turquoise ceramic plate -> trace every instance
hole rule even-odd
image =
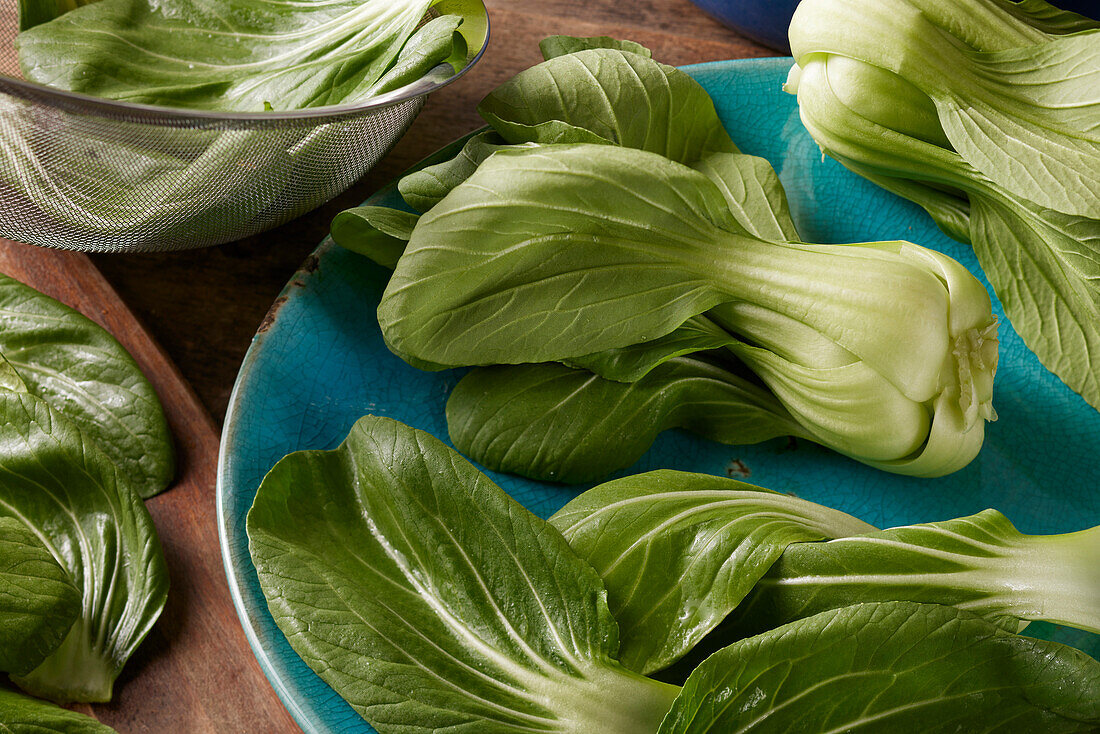
[[[444,404],[459,372],[425,373],[411,368],[385,350],[374,313],[388,274],[364,258],[325,242],[290,282],[252,344],[237,381],[222,440],[218,490],[220,532],[227,575],[243,626],[261,665],[291,712],[306,731],[345,734],[373,731],[297,657],[269,616],[248,551],[244,520],[262,476],[289,451],[335,447],[363,413],[388,415],[445,439]],[[989,426],[983,451],[968,468],[944,479],[926,480],[887,475],[810,444],[777,440],[753,447],[726,447],[677,432],[665,433],[630,472],[664,467],[744,477],[752,482],[837,507],[880,526],[953,518],[993,506],[1002,510],[1025,532],[1062,532],[1100,524],[1100,415],[1043,369],[1001,316],[1001,365],[994,399],[1000,420]],[[972,251],[942,236],[920,209],[880,190],[823,157],[800,123],[794,98],[780,91],[791,62],[788,58],[706,64],[687,68],[711,94],[732,137],[744,151],[770,159],[785,185],[799,230],[807,241],[830,242],[907,239],[942,250],[979,273]],[[494,479],[535,513],[548,517],[578,490],[493,474]],[[1096,637],[1046,627],[1039,632],[1100,652]],[[392,187],[372,197],[371,203],[396,203]]]

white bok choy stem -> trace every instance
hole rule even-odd
[[[791,544],[732,618],[744,635],[830,608],[871,601],[897,599],[949,604],[992,619],[1003,618],[1011,629],[1018,627],[1016,620],[1053,622],[1100,634],[1100,526],[1071,533],[1048,535],[1021,534],[1002,514],[990,509],[975,515],[947,521],[899,527],[820,543]]]

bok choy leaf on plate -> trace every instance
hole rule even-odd
[[[830,609],[733,644],[699,666],[681,688],[633,673],[619,661],[619,626],[600,577],[555,527],[531,514],[441,441],[389,419],[367,415],[335,451],[300,451],[284,457],[262,480],[247,520],[250,549],[271,612],[293,649],[381,734],[440,731],[671,734],[711,731],[913,731],[914,722],[934,722],[931,731],[1088,732],[1100,722],[1100,664],[1072,647],[1016,636],[969,612],[946,606],[903,601],[874,602]],[[869,526],[840,512],[740,484],[743,503],[727,503],[735,511],[760,503],[728,524],[737,540],[725,547],[759,576],[787,543],[871,530]],[[625,503],[597,488],[577,501],[591,503],[591,530],[646,543],[660,534],[642,532],[646,524],[659,528],[664,513],[619,515]],[[727,577],[703,572],[680,589],[700,603],[710,584]],[[669,588],[664,577],[636,578],[637,595],[653,600]],[[694,500],[711,495],[713,477],[667,473],[671,482],[683,478],[703,483]],[[698,537],[720,539],[719,502]],[[685,620],[662,614],[672,636]]]
[[[622,662],[646,674],[669,666],[721,625],[707,650],[825,610],[880,601],[908,601],[951,605],[1016,631],[1021,621],[1042,620],[1100,632],[1100,527],[1059,535],[1024,535],[995,509],[960,519],[879,530],[849,515],[816,504],[726,478],[677,471],[656,471],[609,481],[578,496],[550,519],[578,554],[596,568],[607,586],[609,605],[620,624]]]
[[[433,437],[388,419],[365,417],[353,427],[346,441],[335,451],[296,452],[280,461],[264,479],[248,517],[249,546],[272,614],[295,651],[380,732],[427,732],[448,729],[490,732],[553,731],[568,732],[601,731],[629,733],[656,731],[676,692],[675,687],[644,678],[617,663],[617,626],[607,608],[603,586],[595,572],[572,552],[558,532],[520,506],[462,458]]]

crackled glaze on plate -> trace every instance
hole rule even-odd
[[[242,624],[265,673],[299,724],[308,732],[354,734],[374,731],[294,653],[268,612],[248,550],[244,521],[261,479],[280,457],[293,450],[332,448],[344,438],[354,421],[367,412],[392,417],[446,439],[444,404],[461,371],[427,373],[414,370],[386,350],[374,315],[388,272],[326,240],[290,282],[248,352],[236,384],[223,433],[218,480],[218,520],[226,572]],[[1100,414],[1043,368],[1008,325],[996,300],[993,307],[1001,320],[1001,360],[993,401],[1001,419],[989,426],[983,451],[969,467],[948,477],[932,480],[895,476],[872,469],[812,444],[781,439],[750,447],[726,447],[678,431],[666,432],[627,474],[663,467],[733,476],[842,509],[879,526],[948,519],[996,506],[1026,533],[1068,532],[1100,523]],[[830,242],[906,239],[941,250],[981,274],[971,249],[944,237],[919,208],[873,186],[822,155],[799,121],[795,99],[781,91],[791,59],[765,59],[711,63],[686,68],[710,93],[735,142],[746,152],[766,157],[775,167],[786,189],[797,226],[805,241]],[[548,485],[492,473],[492,478],[535,513],[546,518],[583,488]],[[1035,624],[1029,632],[1083,646],[1095,656],[1100,652],[1100,638]],[[373,196],[370,203],[398,203],[392,186]]]

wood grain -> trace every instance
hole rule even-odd
[[[133,356],[153,384],[164,406],[177,447],[179,463],[176,482],[164,493],[146,502],[162,540],[170,575],[170,590],[165,611],[115,684],[116,698],[110,704],[76,707],[126,734],[142,732],[170,733],[279,732],[298,731],[255,662],[233,609],[221,563],[215,513],[215,475],[220,432],[205,408],[168,357],[84,254],[35,248],[0,239],[0,270],[84,313],[114,334]]]

